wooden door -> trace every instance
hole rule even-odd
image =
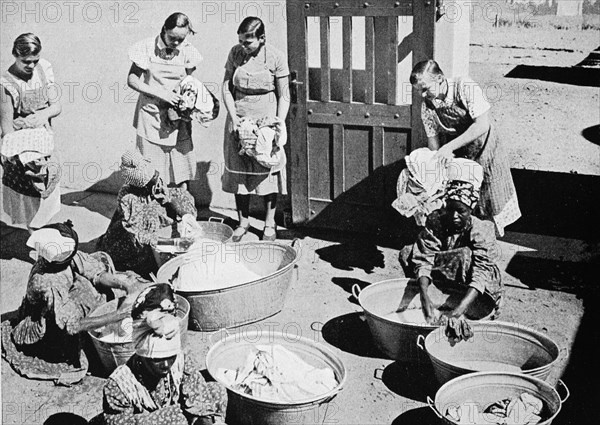
[[[321,227],[373,232],[380,231],[396,191],[396,180],[401,167],[400,161],[415,145],[415,129],[421,129],[420,112],[416,110],[415,95],[407,82],[412,64],[433,56],[433,36],[435,17],[435,3],[429,0],[311,1],[288,0],[287,4],[288,50],[291,73],[291,106],[289,118],[290,150],[289,161],[292,216],[294,223],[311,223]],[[410,62],[408,72],[401,75],[406,81],[400,85],[398,63],[404,60]],[[405,25],[411,24],[410,31],[406,32]],[[401,41],[399,36],[405,30]]]

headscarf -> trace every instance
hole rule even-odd
[[[26,245],[37,250],[38,255],[51,263],[58,265],[64,265],[71,261],[77,252],[78,248],[78,236],[74,229],[70,219],[63,223],[55,223],[47,225],[33,232],[27,241]],[[55,234],[57,230],[59,235]]]
[[[156,171],[152,165],[150,160],[136,151],[126,151],[121,158],[121,165],[120,167],[121,173],[126,184],[138,187],[143,187],[147,185],[154,176]]]
[[[143,357],[154,358],[166,358],[181,353],[181,340],[179,322],[175,314],[176,307],[173,289],[169,284],[157,284],[147,288],[140,293],[132,308],[133,328],[133,341],[136,354]]]
[[[446,188],[445,200],[453,200],[461,202],[472,209],[476,206],[479,200],[479,192],[483,179],[483,169],[479,164],[474,161],[462,158],[458,158],[451,161],[448,165],[448,182]]]

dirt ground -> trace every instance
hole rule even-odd
[[[313,423],[345,424],[433,424],[438,420],[426,406],[426,396],[435,396],[436,386],[429,369],[394,363],[376,350],[359,306],[349,291],[354,283],[362,287],[374,282],[404,275],[399,265],[397,247],[357,235],[351,236],[317,231],[281,230],[282,242],[289,243],[295,236],[301,239],[298,279],[293,281],[284,310],[270,319],[233,331],[242,335],[249,330],[271,329],[292,336],[299,335],[327,344],[344,362],[347,373],[346,386]],[[561,30],[550,28],[497,28],[475,22],[472,33],[471,76],[485,87],[489,97],[494,89],[500,93],[493,101],[493,113],[501,138],[507,145],[515,168],[600,176],[600,146],[598,128],[591,135],[583,130],[599,124],[599,85],[580,80],[567,82],[548,81],[548,67],[564,69],[563,76],[575,75],[569,68],[578,63],[600,44],[598,30]],[[497,258],[506,287],[506,299],[501,319],[529,326],[550,336],[562,348],[549,382],[562,378],[572,391],[554,425],[592,423],[591,405],[599,400],[597,359],[592,348],[598,346],[597,278],[592,279],[592,264],[598,259],[599,247],[593,232],[586,240],[510,231],[498,244]],[[2,424],[36,425],[50,423],[47,419],[60,412],[72,412],[88,420],[101,411],[102,375],[94,371],[78,385],[70,388],[54,387],[51,383],[23,380],[2,360]],[[23,295],[30,263],[23,248],[25,232],[3,230],[0,256],[2,311],[3,319],[17,308]],[[114,204],[114,196],[78,192],[63,196],[64,207],[59,218],[76,217],[84,250],[92,250],[94,241],[107,226]],[[202,364],[211,342],[210,334],[190,331],[186,352]],[[523,64],[529,78],[510,78],[505,76]],[[221,215],[230,221],[233,214],[227,211],[203,211],[204,215]]]

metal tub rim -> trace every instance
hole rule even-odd
[[[253,245],[272,246],[282,249],[287,252],[293,252],[293,257],[289,264],[269,274],[247,282],[232,286],[222,288],[196,291],[182,291],[177,289],[176,293],[185,296],[211,295],[226,292],[234,292],[246,289],[251,286],[261,284],[264,280],[276,277],[289,271],[289,269],[297,267],[297,263],[299,259],[298,252],[294,246],[274,241],[247,241],[249,242],[230,243],[226,244],[230,247],[233,246],[249,246]],[[161,269],[164,268],[172,262],[181,261],[189,256],[197,254],[202,251],[193,250],[172,258],[161,266]],[[157,275],[160,276],[160,269]]]

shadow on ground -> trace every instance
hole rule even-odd
[[[31,249],[25,245],[30,236],[27,230],[5,225],[2,221],[0,225],[1,238],[0,247],[0,259],[7,260],[16,259],[33,264],[33,261],[29,255]]]
[[[349,271],[356,269],[361,269],[368,273],[373,273],[375,268],[385,268],[384,253],[374,243],[356,240],[358,241],[347,242],[322,248],[315,250],[320,259],[329,263],[335,268],[342,270]]]
[[[375,347],[368,325],[363,319],[362,314],[355,312],[333,318],[324,324],[320,330],[325,341],[343,351],[363,357],[378,358],[386,358],[386,356]]]
[[[563,237],[584,240],[596,239],[600,232],[600,224],[597,219],[600,215],[600,203],[596,200],[600,199],[600,176],[584,175],[573,173],[562,173],[524,169],[512,169],[511,173],[514,181],[522,214],[521,219],[507,227],[506,231]]]
[[[427,398],[436,392],[439,386],[436,380],[432,366],[428,359],[424,358],[417,363],[407,363],[393,362],[383,369],[380,378],[389,390],[403,397],[420,402],[426,402]]]
[[[564,292],[579,295],[584,291],[586,284],[586,278],[589,274],[592,264],[578,262],[562,261],[532,257],[530,253],[517,252],[512,258],[506,268],[506,272],[518,279],[531,289],[541,289]]]
[[[600,145],[600,125],[596,125],[584,129],[581,133],[583,137],[587,139],[589,141],[597,145]]]
[[[577,67],[562,67],[546,66],[524,65],[518,65],[505,76],[508,78],[514,78],[546,81],[581,86],[600,87],[600,69]]]
[[[428,407],[420,407],[412,409],[406,411],[397,417],[392,423],[392,425],[425,425],[441,423],[440,420],[432,410]]]
[[[598,378],[600,374],[600,368],[597,353],[600,342],[600,333],[597,326],[600,322],[600,311],[598,307],[600,303],[600,291],[596,285],[597,280],[591,280],[591,272],[589,283],[595,284],[587,286],[583,296],[584,306],[584,314],[580,324],[572,347],[568,364],[561,378],[569,388],[571,396],[563,405],[558,417],[553,421],[553,425],[572,425],[596,423],[598,416],[597,404],[600,399],[600,391],[598,387]]]
[[[354,304],[359,305],[358,299],[354,296],[353,287],[356,285],[360,291],[371,284],[360,279],[345,277],[334,277],[331,282],[340,287],[345,291],[349,293],[348,301]]]

